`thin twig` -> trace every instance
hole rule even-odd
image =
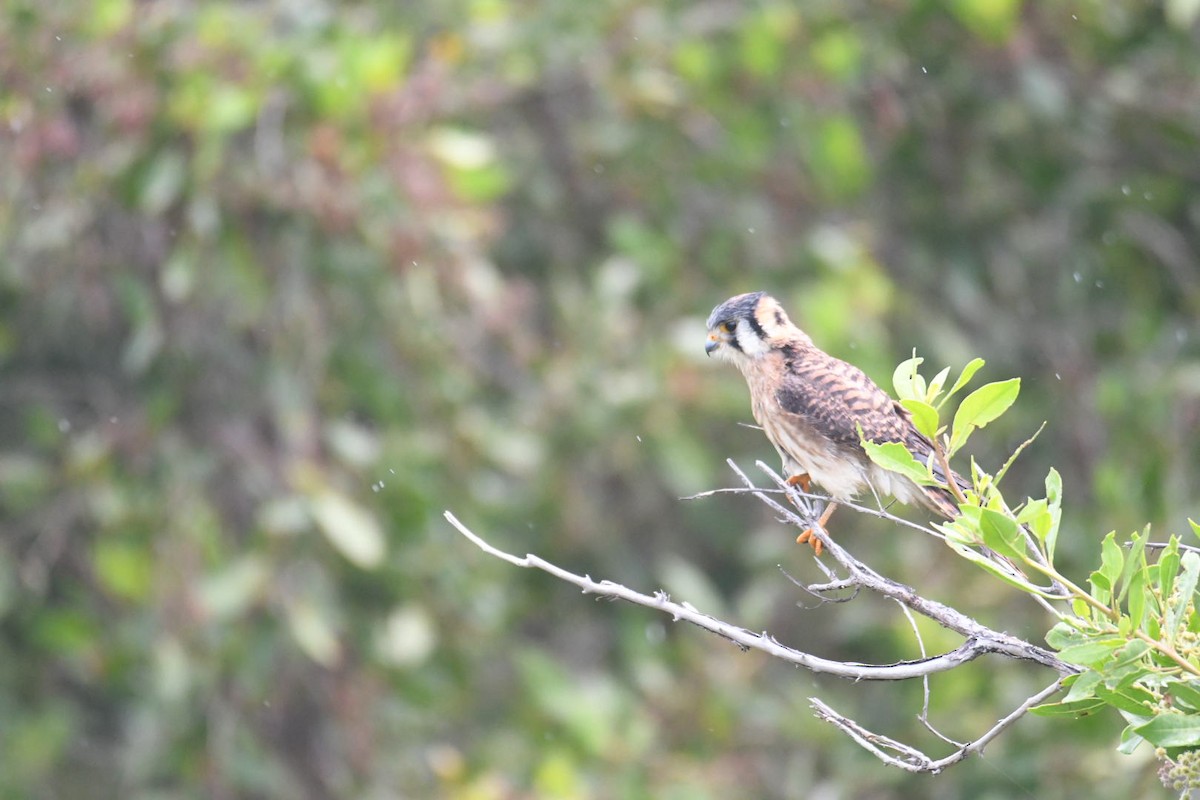
[[[935,435],[933,442],[936,456],[943,471],[946,485],[958,504],[966,503],[966,499],[954,478],[955,474],[950,467],[948,457],[938,437]]]
[[[709,490],[680,498],[686,501],[706,498],[720,494],[754,495],[767,494],[782,494],[815,501],[830,502],[831,498],[825,495],[802,491],[794,487],[774,489],[755,487],[751,485],[747,487],[732,487]],[[857,512],[881,518],[895,524],[913,529],[943,541],[945,535],[934,529],[892,514],[884,509],[876,509],[851,501],[844,502],[839,501],[839,506],[855,510]],[[731,461],[727,461],[737,472],[741,473]],[[759,461],[756,465],[764,469],[764,463]]]
[[[807,584],[792,575],[780,565],[778,568],[791,583],[814,597],[819,601],[818,606],[827,603],[844,603],[849,602],[856,598],[862,588],[855,580],[838,578],[818,560],[817,563],[830,579],[827,583],[813,584]],[[848,590],[853,590],[849,595],[837,597],[827,596],[831,593]],[[803,608],[813,608],[817,606],[806,606],[798,603],[797,605]]]
[[[1027,699],[980,737],[958,749],[950,755],[936,760],[917,749],[876,733],[870,731],[853,720],[838,713],[818,698],[810,698],[810,703],[819,718],[834,725],[886,764],[916,773],[938,773],[946,768],[982,751],[995,738],[1034,707],[1057,693],[1062,687],[1063,677]]]
[[[929,720],[928,715],[931,695],[929,677],[924,675],[922,679],[923,689],[923,701],[921,711],[917,717],[924,727],[941,740],[956,747],[962,747],[965,743],[958,742],[946,736],[936,729]],[[910,610],[901,604],[897,603],[912,629],[922,657],[926,656],[926,648],[915,619]]]
[[[1156,542],[1146,542],[1144,547],[1148,549],[1164,549],[1170,545],[1170,543]],[[1200,553],[1200,547],[1193,546],[1180,543],[1177,545],[1180,550]],[[1124,547],[1129,548],[1131,544],[1127,542]]]

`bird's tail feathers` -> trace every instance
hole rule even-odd
[[[959,507],[953,493],[948,489],[937,486],[922,487],[925,496],[931,509],[948,519],[954,519],[960,515]],[[954,478],[960,478],[956,473]],[[956,481],[962,489],[962,484]]]

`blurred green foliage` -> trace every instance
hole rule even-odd
[[[750,413],[741,380],[704,362],[702,322],[711,306],[739,290],[770,289],[823,347],[862,366],[882,383],[914,346],[937,367],[984,355],[989,380],[1021,375],[1023,403],[972,442],[991,469],[1043,421],[1050,425],[1006,481],[1033,492],[1052,463],[1067,487],[1059,564],[1086,574],[1104,530],[1177,530],[1200,511],[1200,191],[1197,3],[960,1],[857,3],[442,0],[436,3],[7,1],[0,11],[0,796],[35,797],[876,797],[1139,796],[1157,786],[1150,754],[1111,757],[1118,720],[1028,720],[979,758],[933,779],[889,771],[809,716],[805,698],[817,692],[873,728],[919,740],[920,688],[822,682],[630,608],[596,605],[551,580],[515,571],[472,550],[439,517],[444,507],[503,546],[646,589],[658,587],[825,656],[890,661],[917,653],[906,621],[871,601],[809,611],[777,568],[812,569],[758,504],[732,498],[681,503],[679,495],[731,482],[722,459],[774,458],[761,434],[735,425]],[[835,534],[890,573],[1014,633],[1046,630],[1040,612],[940,549],[850,518]],[[975,735],[1047,677],[989,661],[934,679],[932,717],[960,739]]]

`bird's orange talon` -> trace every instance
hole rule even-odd
[[[808,493],[811,485],[811,476],[807,473],[801,473],[790,477],[789,477],[786,482],[789,486],[795,486],[799,485],[803,492]]]
[[[809,544],[812,548],[816,557],[820,557],[823,551],[823,544],[820,538],[816,535],[812,529],[806,529],[796,539],[797,544]]]

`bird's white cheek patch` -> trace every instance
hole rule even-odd
[[[758,358],[764,356],[770,349],[769,344],[760,338],[745,320],[740,320],[737,325],[736,334],[738,344],[745,355],[751,358]]]

